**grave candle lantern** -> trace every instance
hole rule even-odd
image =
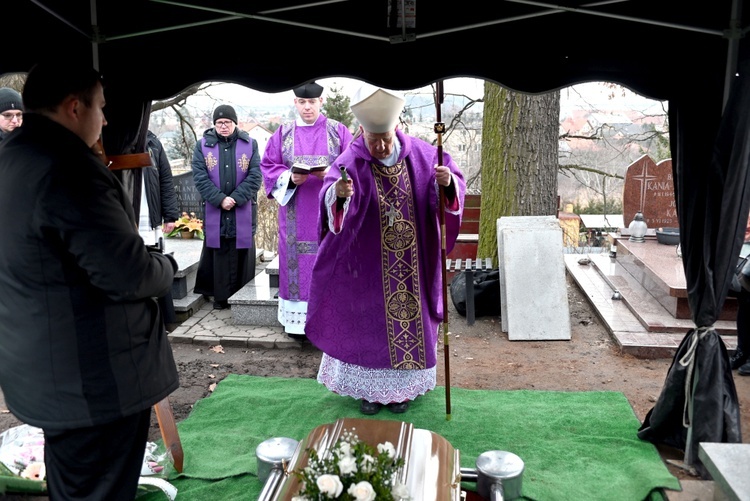
[[[648,228],[643,215],[642,212],[638,211],[629,225],[629,230],[630,234],[629,241],[634,242],[645,242],[645,236]]]

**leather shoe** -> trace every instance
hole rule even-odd
[[[228,301],[215,301],[213,304],[213,309],[217,310],[221,310],[229,308],[229,306]]]
[[[391,403],[387,405],[388,409],[393,413],[399,414],[407,411],[411,402],[407,400],[403,402],[397,403]]]
[[[367,415],[372,415],[376,414],[381,410],[382,404],[375,402],[370,402],[365,400],[361,400],[360,407],[360,413]]]
[[[744,376],[750,376],[750,361],[749,361],[740,366],[738,370],[738,374]]]
[[[742,350],[738,348],[730,358],[730,365],[732,370],[738,369],[741,366],[747,362],[748,358],[748,354],[745,354]]]

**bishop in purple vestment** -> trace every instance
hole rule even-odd
[[[365,86],[358,94],[351,108],[361,125],[351,145],[334,163],[324,180],[319,203],[320,246],[313,270],[306,331],[308,339],[324,353],[317,379],[334,392],[362,400],[360,410],[366,414],[376,414],[384,404],[393,412],[404,412],[414,398],[434,388],[436,383],[437,337],[443,318],[442,303],[441,242],[439,185],[445,189],[446,251],[450,251],[455,243],[462,216],[465,184],[462,173],[448,154],[438,160],[437,148],[422,140],[404,134],[396,127],[404,99],[390,92]],[[346,167],[348,183],[341,180],[340,167]]]
[[[279,295],[278,318],[287,333],[293,336],[304,336],[306,315],[312,268],[318,248],[317,215],[318,197],[325,171],[308,175],[292,173],[293,164],[312,166],[329,166],[350,143],[352,136],[346,125],[320,114],[323,87],[313,82],[294,89],[295,103],[299,116],[295,122],[285,123],[276,131],[267,144],[261,165],[267,197],[275,199],[279,204]]]

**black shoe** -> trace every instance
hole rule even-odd
[[[226,309],[230,307],[227,301],[215,301],[213,305],[213,309],[218,310]]]
[[[740,349],[736,349],[734,353],[730,358],[730,365],[732,370],[738,369],[741,366],[747,362],[748,358],[748,354],[746,354]]]
[[[409,407],[410,403],[408,400],[400,403],[391,403],[387,405],[388,409],[393,413],[399,414],[407,411]]]
[[[744,376],[750,376],[750,361],[748,361],[738,368],[738,374]]]
[[[381,410],[382,404],[375,402],[370,402],[365,400],[361,400],[360,407],[360,413],[367,415],[372,415],[376,414]]]

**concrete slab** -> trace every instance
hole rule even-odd
[[[231,307],[234,322],[239,325],[274,326],[282,326],[278,321],[278,287],[272,287],[270,283],[273,275],[266,273],[258,273],[255,278],[231,297],[228,301]]]
[[[499,267],[503,270],[500,281],[505,291],[505,304],[501,303],[502,319],[507,321],[507,332],[509,341],[542,340],[571,340],[570,319],[562,247],[562,230],[554,216],[543,217],[521,217],[501,218],[498,222],[498,254],[502,256]],[[500,224],[505,219],[514,220],[509,224]]]
[[[701,442],[699,446],[698,457],[711,475],[715,484],[714,491],[715,499],[734,501],[750,501],[750,444],[716,443]]]
[[[614,264],[609,268],[597,259],[611,260],[607,255],[577,255],[571,254],[564,257],[567,272],[583,292],[615,342],[620,353],[629,354],[637,358],[672,358],[684,336],[694,325],[674,318],[654,300],[650,302],[632,299],[634,294],[645,298],[648,293],[634,281],[630,283],[623,278],[618,282],[604,278],[607,273],[614,275],[628,272]],[[727,348],[731,354],[736,348],[736,329],[728,322],[719,321],[716,325]],[[639,317],[646,317],[645,313],[634,313],[633,309],[637,309],[645,304],[650,304],[648,319],[655,329],[649,330],[644,326]],[[671,326],[663,331],[656,329],[656,325]],[[613,298],[616,287],[620,294],[620,299]],[[675,323],[680,323],[681,329],[675,328]],[[606,274],[600,271],[607,270]]]
[[[512,228],[518,226],[535,225],[548,223],[553,216],[530,216],[528,217],[501,217],[496,221],[498,256],[499,277],[501,301],[501,311],[506,311],[507,301],[507,292],[505,284],[505,270],[503,265],[504,259],[504,242],[502,238],[502,233],[505,228]],[[508,325],[506,315],[502,315],[501,320],[501,327],[503,332],[508,332]]]

